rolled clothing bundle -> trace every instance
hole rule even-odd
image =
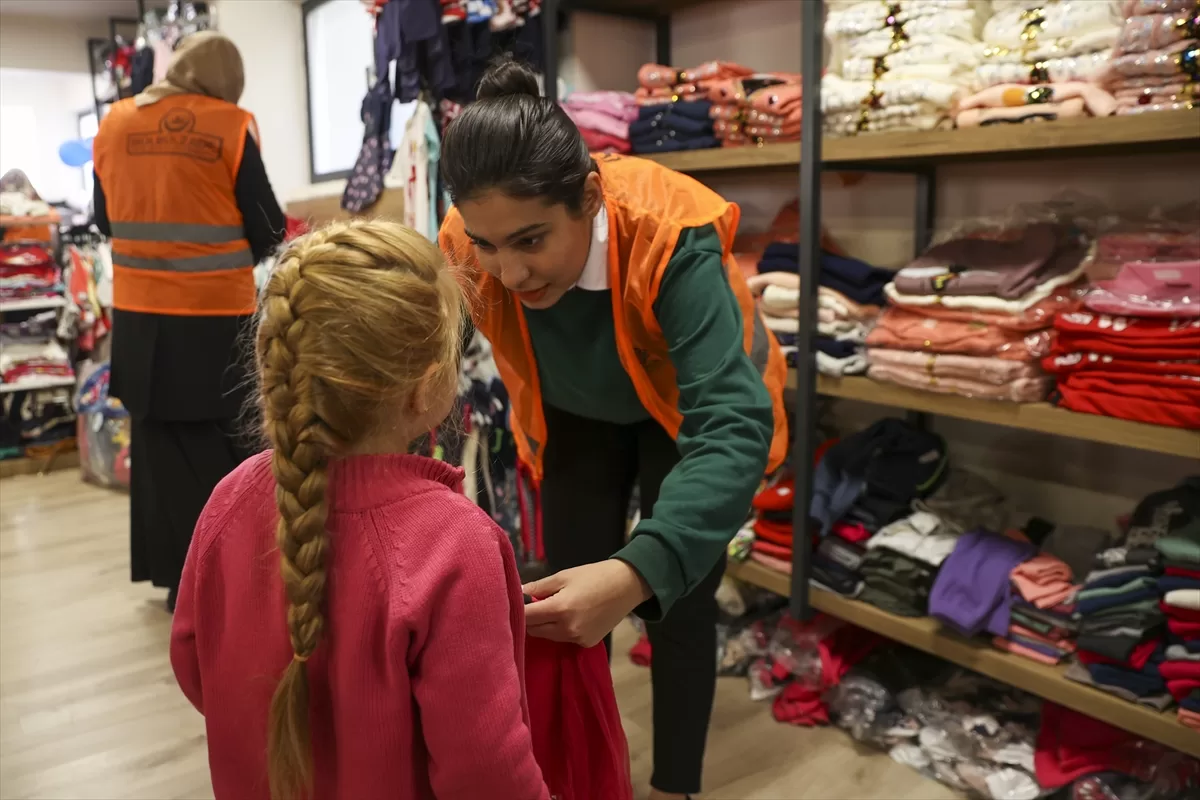
[[[629,124],[638,119],[638,108],[633,95],[625,92],[605,91],[572,93],[561,105],[576,124],[592,152],[604,152],[627,153],[631,151]]]
[[[954,106],[969,91],[974,74],[984,55],[978,36],[986,12],[970,0],[902,0],[890,3],[857,3],[831,8],[826,17],[824,33],[834,44],[835,57],[822,81],[822,104],[826,135],[847,135],[890,130],[927,130],[950,125]]]

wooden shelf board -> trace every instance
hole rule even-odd
[[[850,170],[882,165],[925,165],[962,160],[1007,160],[1043,157],[1049,155],[1094,155],[1110,153],[1155,153],[1179,149],[1200,150],[1200,110],[1184,110],[1105,118],[1083,118],[1033,124],[927,131],[910,131],[860,135],[852,137],[824,137],[822,144],[822,163],[825,168]],[[799,164],[801,146],[796,142],[752,147],[722,148],[644,156],[680,172],[698,172],[779,167]]]
[[[944,395],[876,382],[863,377],[832,378],[818,375],[817,390],[819,394],[985,423],[1195,459],[1200,459],[1200,431],[1141,423],[1059,409],[1047,403],[1010,403],[969,399],[955,395]],[[788,388],[795,389],[795,372],[789,371]]]
[[[1122,699],[1064,677],[1065,666],[1050,666],[998,650],[985,641],[966,639],[944,629],[934,619],[899,617],[867,604],[813,587],[810,591],[810,602],[814,608],[917,649],[921,650],[1152,740],[1200,758],[1200,733],[1179,723],[1175,710],[1160,712]],[[730,576],[785,596],[790,596],[790,577],[752,562],[730,565],[727,572]]]

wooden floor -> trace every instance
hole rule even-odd
[[[0,480],[0,800],[23,798],[189,800],[210,798],[203,722],[176,688],[165,649],[171,619],[163,607],[164,593],[128,583],[127,497],[83,484],[75,471]],[[939,800],[957,795],[881,755],[859,750],[839,731],[790,728],[773,722],[767,705],[751,703],[743,680],[722,680],[709,741],[706,774],[708,800],[761,800],[820,799]],[[642,793],[651,773],[648,672],[615,658],[614,677],[630,743],[636,785]],[[625,626],[618,635],[619,654],[631,643],[632,630]]]

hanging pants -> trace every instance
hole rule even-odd
[[[165,421],[136,417],[132,419],[130,448],[131,466],[131,577],[134,582],[148,581],[160,588],[177,589],[195,525],[215,486],[253,452],[243,436],[239,435],[237,421],[231,419],[189,422]]]
[[[543,535],[548,565],[554,572],[607,559],[624,545],[628,509],[635,480],[639,486],[642,518],[651,518],[662,481],[680,459],[674,440],[653,420],[626,426],[587,419],[544,405],[547,433],[542,490]],[[699,793],[703,759],[716,682],[716,626],[718,611],[715,595],[725,569],[724,557],[693,591],[677,601],[663,621],[646,625],[652,647],[651,676],[653,691],[653,787],[667,793]]]

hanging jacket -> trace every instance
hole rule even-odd
[[[778,468],[787,452],[787,417],[782,403],[787,367],[777,342],[761,322],[745,280],[731,252],[740,214],[739,208],[692,179],[647,160],[610,154],[596,155],[609,221],[608,270],[614,297],[621,299],[614,318],[618,355],[648,413],[675,439],[682,423],[676,374],[663,333],[655,318],[654,305],[663,276],[683,230],[712,224],[723,245],[725,270],[743,316],[745,350],[762,375],[773,402],[775,424],[767,470]],[[438,239],[449,260],[475,274],[479,292],[477,326],[493,345],[496,362],[512,402],[511,424],[522,461],[530,466],[537,481],[542,478],[542,457],[547,438],[537,367],[523,309],[498,279],[480,270],[460,215],[453,208],[445,219]]]
[[[95,170],[107,194],[107,213],[113,233],[114,307],[119,310],[175,316],[235,316],[253,314],[256,304],[253,257],[234,189],[248,131],[256,129],[253,116],[230,102],[195,94],[180,94],[138,109],[132,98],[116,103],[101,125],[93,146]]]

